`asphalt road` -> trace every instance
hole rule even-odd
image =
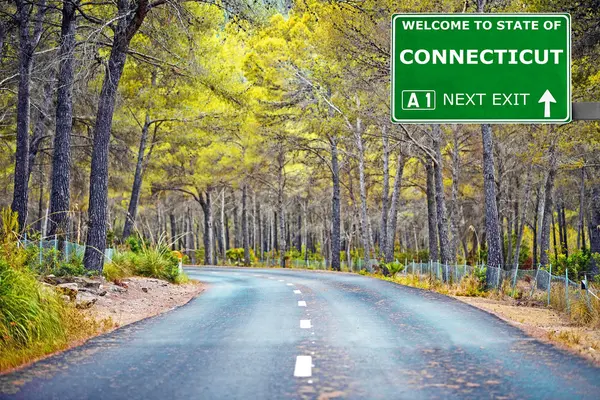
[[[138,322],[92,340],[82,346],[42,361],[16,373],[0,376],[0,398],[12,399],[282,399],[289,398],[328,399],[332,398],[365,399],[473,398],[558,399],[600,398],[600,370],[581,359],[530,338],[493,316],[447,297],[357,275],[287,270],[193,268],[187,270],[190,276],[208,283],[208,290],[185,306],[157,317]]]

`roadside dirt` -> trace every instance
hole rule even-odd
[[[499,300],[477,297],[454,296],[456,299],[491,313],[514,326],[519,328],[529,335],[542,341],[556,345],[563,349],[581,355],[600,367],[600,330],[587,327],[578,326],[569,322],[566,316],[551,309],[520,304],[512,300]]]
[[[89,310],[90,314],[98,320],[111,319],[115,328],[122,326],[153,316],[157,315],[179,306],[185,304],[204,290],[205,286],[198,282],[191,282],[187,284],[176,285],[162,280],[152,278],[132,277],[123,280],[121,286],[114,285],[109,283],[101,286],[106,289],[106,294],[97,298],[96,302]]]

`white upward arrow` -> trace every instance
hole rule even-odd
[[[545,118],[549,118],[551,116],[550,111],[550,103],[556,103],[555,99],[549,90],[546,90],[540,99],[538,103],[545,103],[544,116]]]

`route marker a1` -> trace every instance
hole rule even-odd
[[[392,123],[571,123],[571,26],[569,14],[396,14],[392,17],[391,72]]]

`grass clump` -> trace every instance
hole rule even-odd
[[[113,257],[111,261],[104,266],[103,274],[107,280],[115,282],[127,277],[136,275],[166,280],[172,283],[187,283],[189,280],[184,273],[180,273],[178,264],[179,260],[167,247],[163,246],[152,247],[148,246],[143,246],[135,251],[131,250],[127,251],[117,252]]]

